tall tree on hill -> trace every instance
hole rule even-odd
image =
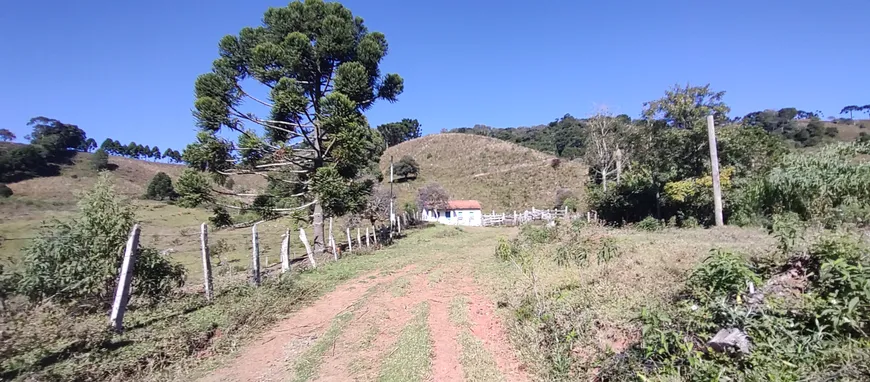
[[[840,112],[841,115],[847,113],[849,113],[850,117],[850,119],[853,119],[853,112],[856,111],[861,111],[861,107],[854,105],[851,105],[844,107]]]
[[[419,171],[419,165],[412,156],[405,155],[395,164],[394,169],[396,175],[401,176],[406,179],[412,175],[416,177]]]
[[[140,145],[136,144],[135,142],[131,141],[126,147],[125,155],[130,157],[133,158],[137,158],[139,154],[139,149]]]
[[[396,122],[380,125],[376,128],[380,132],[387,146],[390,147],[408,140],[418,138],[422,136],[421,125],[416,119],[408,119],[406,118],[399,122]]]
[[[0,140],[8,142],[9,141],[13,141],[16,137],[14,133],[13,134],[10,130],[3,128],[5,129],[0,129]]]
[[[216,133],[224,127],[249,136],[244,124],[250,123],[265,128],[264,134],[250,139],[260,145],[256,149],[263,158],[241,169],[237,167],[240,158],[228,156],[208,170],[224,174],[243,172],[259,174],[276,181],[293,183],[299,206],[273,210],[277,212],[310,211],[306,215],[313,224],[315,249],[323,250],[323,214],[338,215],[362,209],[373,184],[372,179],[363,176],[371,161],[376,161],[383,148],[383,141],[369,126],[363,114],[378,98],[394,103],[403,89],[403,80],[396,74],[381,75],[379,64],[389,49],[384,34],[368,31],[361,19],[339,3],[325,3],[319,0],[290,3],[287,7],[267,9],[263,18],[263,27],[243,28],[238,36],[225,36],[219,43],[220,57],[214,61],[212,72],[198,77],[195,84],[195,115],[199,127],[206,133]],[[240,110],[243,100],[253,101],[272,109],[269,116],[260,116]],[[262,84],[269,93],[269,100],[261,100],[253,96],[256,92],[242,88],[254,83]]]
[[[84,147],[87,140],[86,133],[76,125],[66,124],[58,120],[40,116],[31,119],[27,125],[32,127],[32,132],[28,137],[32,144],[41,146],[47,151],[47,159],[50,161],[62,160],[69,156],[71,151],[78,150]]]
[[[158,146],[155,146],[151,148],[151,152],[150,155],[154,160],[158,160],[162,159],[162,155],[160,150]]]
[[[705,128],[705,116],[712,114],[719,125],[727,122],[730,109],[721,99],[726,95],[724,91],[715,92],[710,89],[710,85],[700,86],[692,86],[688,84],[684,87],[677,85],[666,91],[665,97],[644,103],[643,116],[649,120],[659,119],[665,122],[669,126],[682,129]]]
[[[92,138],[88,138],[85,142],[83,146],[80,147],[80,151],[90,152],[96,149],[97,147],[96,141]]]

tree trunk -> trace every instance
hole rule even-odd
[[[608,187],[607,180],[609,173],[608,171],[603,171],[601,172],[602,176],[602,181],[603,191],[606,192],[608,191]]]
[[[326,249],[324,238],[324,227],[323,208],[321,202],[317,201],[315,204],[314,210],[312,218],[313,230],[313,238],[314,252],[319,253],[324,252]]]

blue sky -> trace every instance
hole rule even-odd
[[[355,0],[343,2],[373,30],[385,32],[391,49],[383,64],[384,71],[398,73],[405,78],[405,91],[397,104],[379,103],[367,113],[372,126],[408,117],[419,119],[426,134],[450,128],[480,124],[502,127],[542,124],[568,113],[582,117],[602,103],[615,112],[638,116],[643,102],[660,97],[674,83],[712,84],[714,89],[727,91],[725,99],[736,116],[760,109],[792,106],[834,115],[846,104],[870,104],[870,53],[868,49],[870,0],[600,1],[459,1]],[[29,132],[25,122],[38,114],[79,125],[99,142],[107,137],[180,150],[195,137],[192,113],[194,78],[210,69],[220,37],[238,32],[242,27],[258,25],[267,7],[287,5],[281,1],[206,1],[156,0],[143,2],[96,0],[68,1],[8,1],[0,15],[0,33],[4,40],[0,71],[4,78],[0,95],[0,128],[9,128],[21,138]]]

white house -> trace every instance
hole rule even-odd
[[[481,206],[479,202],[475,200],[454,200],[448,202],[448,206],[446,210],[430,209],[424,209],[422,213],[422,220],[430,222],[436,222],[448,225],[482,226],[482,219]]]

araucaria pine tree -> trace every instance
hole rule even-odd
[[[372,177],[368,175],[383,149],[383,140],[369,126],[363,114],[379,98],[394,103],[403,89],[403,79],[396,74],[382,75],[379,65],[389,50],[385,36],[377,32],[369,32],[361,19],[339,3],[327,3],[317,0],[290,3],[287,7],[267,9],[261,27],[243,28],[238,35],[225,36],[219,43],[220,57],[214,61],[212,72],[200,76],[195,83],[195,116],[202,131],[213,135],[224,129],[230,129],[241,134],[238,145],[217,137],[220,143],[231,148],[224,160],[209,159],[209,163],[189,163],[194,167],[224,175],[235,173],[254,173],[270,178],[272,196],[291,202],[271,211],[285,213],[299,212],[313,224],[315,248],[323,249],[323,215],[336,216],[361,210],[373,184]],[[244,109],[249,103],[259,108],[264,106],[270,109],[269,115],[257,115]],[[268,97],[257,96],[268,92]]]

